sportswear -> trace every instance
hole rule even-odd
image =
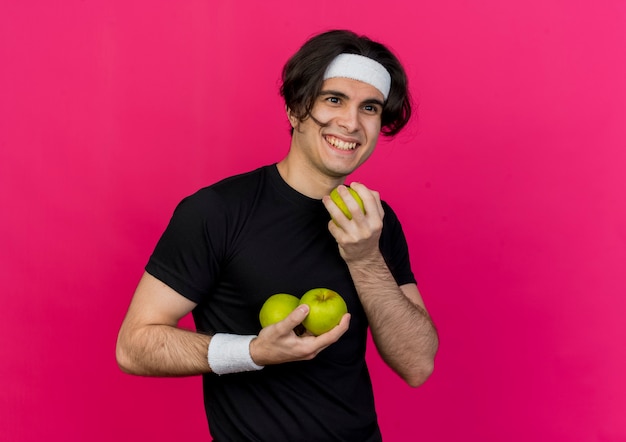
[[[228,178],[198,191],[180,202],[146,266],[146,271],[198,305],[192,312],[198,333],[258,334],[261,328],[258,315],[263,302],[274,293],[288,293],[300,297],[311,288],[324,287],[337,291],[345,300],[351,315],[350,328],[339,340],[311,360],[266,366],[263,370],[219,376],[213,373],[203,375],[204,400],[210,430],[215,441],[379,441],[381,437],[377,422],[372,388],[365,358],[368,324],[346,264],[340,256],[337,243],[328,230],[329,215],[321,201],[304,196],[288,185],[281,176],[273,163],[253,171]],[[409,264],[408,248],[398,219],[389,206],[383,202],[385,213],[380,248],[398,285],[416,282]]]

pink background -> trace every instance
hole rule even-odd
[[[626,4],[623,0],[429,1],[192,1],[3,1],[0,5],[0,166],[2,319],[0,325],[0,441],[208,440],[199,379],[151,379],[126,376],[117,369],[113,353],[117,331],[144,265],[177,202],[186,195],[225,176],[279,160],[288,151],[288,128],[277,89],[282,63],[312,34],[335,27],[348,28],[388,43],[405,63],[420,110],[406,133],[381,146],[355,178],[378,190],[396,209],[404,223],[421,291],[440,331],[441,345],[434,376],[420,389],[409,389],[373,353],[369,354],[381,425],[387,441],[626,441],[626,177]]]

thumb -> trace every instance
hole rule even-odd
[[[304,319],[305,319],[309,312],[309,305],[303,304],[297,307],[282,321],[288,326],[290,330],[301,324]]]

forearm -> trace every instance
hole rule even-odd
[[[211,338],[209,336],[167,325],[147,325],[133,330],[121,330],[116,351],[118,363],[121,369],[127,373],[145,376],[186,376],[202,374],[210,371],[207,360],[208,346]]]
[[[425,308],[407,297],[396,283],[383,258],[379,253],[365,261],[349,264],[350,271],[362,304],[367,315],[373,339],[383,360],[403,378],[410,386],[419,386],[429,377],[433,369],[434,359],[438,346],[438,336],[432,321]]]
[[[308,313],[308,306],[301,306],[296,309],[284,320],[265,328],[243,348],[243,342],[236,352],[236,360],[229,359],[237,348],[218,340],[212,341],[213,337],[181,329],[171,325],[145,325],[138,327],[123,325],[118,338],[117,349],[117,358],[120,368],[124,371],[132,374],[148,376],[185,376],[201,374],[212,371],[219,374],[251,370],[250,362],[255,367],[311,359],[324,349],[338,340],[349,328],[350,314],[345,314],[339,325],[328,332],[318,336],[297,336],[293,329],[303,321]],[[242,358],[248,361],[242,366],[238,363]],[[212,369],[211,364],[217,363]]]

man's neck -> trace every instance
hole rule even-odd
[[[345,177],[336,178],[328,176],[306,163],[296,161],[290,154],[277,164],[277,168],[284,181],[291,187],[300,193],[314,199],[320,199],[324,196],[329,194],[332,189],[343,183]]]

